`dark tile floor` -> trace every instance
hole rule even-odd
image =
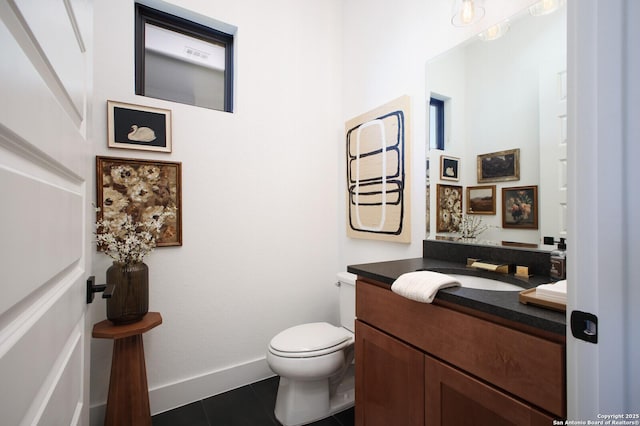
[[[275,376],[249,385],[153,416],[152,421],[153,426],[281,426],[273,414],[279,378]],[[325,419],[312,423],[311,426],[354,426],[354,409],[352,408]]]

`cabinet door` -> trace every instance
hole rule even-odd
[[[356,382],[355,425],[360,426],[387,426],[391,425],[414,426],[424,426],[424,354],[386,334],[359,321],[356,321]]]
[[[464,373],[429,356],[425,356],[425,387],[426,391],[425,416],[427,426],[467,426],[471,424],[475,426],[504,426],[508,425],[527,426],[549,425],[553,423],[553,418],[546,415],[494,388]]]

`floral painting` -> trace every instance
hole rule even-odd
[[[437,184],[437,209],[438,215],[436,232],[458,232],[460,229],[460,225],[462,218],[463,211],[462,207],[463,193],[463,186],[445,185]]]
[[[538,229],[538,209],[539,211],[537,192],[538,186],[523,186],[519,187],[512,187],[502,188],[502,224],[503,228]]]
[[[159,217],[164,218],[157,240],[157,246],[169,246],[182,245],[181,206],[181,163],[150,160],[128,159],[97,156],[96,161],[96,171],[98,220],[105,219],[114,224],[124,223],[128,220],[141,223],[148,222]]]

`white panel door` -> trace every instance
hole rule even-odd
[[[541,236],[549,236],[556,239],[567,236],[567,89],[566,52],[540,65],[539,86],[540,153],[540,187],[539,194],[540,204],[545,211],[550,213],[540,217],[540,228]]]
[[[90,0],[1,0],[0,7],[0,162],[0,421],[3,425],[88,425],[88,384],[89,336],[85,324],[86,312],[85,289],[88,244],[90,239],[89,216],[91,206],[87,193],[91,149],[86,137],[88,96],[90,84],[91,57],[86,47],[91,45],[92,14]]]
[[[640,3],[636,0],[570,0],[568,4],[568,60],[569,86],[568,109],[569,123],[568,180],[569,184],[567,270],[569,288],[567,305],[568,321],[575,310],[597,315],[597,344],[572,337],[571,329],[567,331],[567,405],[569,419],[587,421],[606,421],[606,415],[619,415],[615,421],[637,423],[640,412],[640,371],[638,357],[640,350],[640,324],[638,264],[640,257],[640,227],[637,219],[640,206],[637,194],[640,158],[640,128],[638,124],[640,115],[640,51],[637,44],[640,37]],[[576,330],[583,331],[586,322],[576,321]]]

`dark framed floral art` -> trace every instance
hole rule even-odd
[[[502,188],[502,228],[531,229],[538,229],[538,213],[539,209],[538,200],[538,185],[531,186],[507,187]]]
[[[113,224],[124,223],[128,221],[134,223],[144,223],[157,217],[163,217],[163,223],[157,239],[157,246],[182,246],[181,195],[181,162],[175,162],[107,157],[96,156],[96,172],[98,220],[104,219]]]
[[[463,210],[462,206],[463,200],[463,187],[455,185],[447,185],[437,184],[437,213],[438,215],[436,232],[458,232],[460,228],[460,224],[462,219]]]

